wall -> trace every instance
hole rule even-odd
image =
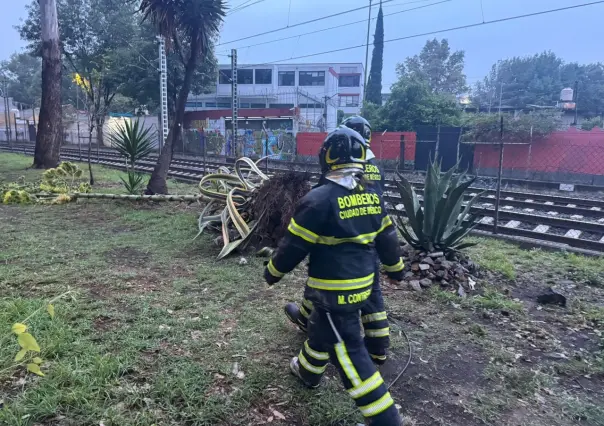
[[[587,132],[572,128],[567,131],[553,133],[545,139],[524,145],[505,145],[504,150],[504,157],[503,168],[505,176],[526,179],[581,183],[597,185],[604,185],[604,130],[597,129]],[[499,145],[475,145],[474,166],[477,172],[482,175],[496,175],[499,161]]]
[[[404,136],[405,143],[404,152],[405,160],[410,161],[415,160],[415,148],[416,136],[415,132],[386,132],[385,134],[374,132],[372,136],[371,148],[376,158],[380,159],[395,160],[400,158],[400,146],[401,136]],[[305,133],[301,132],[297,134],[297,154],[301,155],[316,156],[327,134],[328,133]]]

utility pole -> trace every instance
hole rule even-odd
[[[372,4],[372,0],[369,0],[368,25],[367,29],[366,42],[366,50],[365,65],[365,69],[363,93],[363,102],[365,99],[366,91],[368,80],[369,71],[368,70],[368,62],[369,46],[370,36],[371,20]]]
[[[502,107],[502,101],[503,85],[503,81],[500,86],[499,106],[499,113],[500,117],[502,113],[501,109]]]
[[[234,148],[235,156],[239,156],[238,155],[239,148],[237,143],[238,135],[238,88],[237,83],[238,77],[237,70],[238,72],[237,63],[237,50],[232,48],[231,53],[231,67],[232,73],[231,77],[232,105],[232,148]]]
[[[8,97],[7,96],[7,84],[6,80],[2,81],[4,82],[2,93],[3,97],[3,103],[5,119],[5,126],[6,132],[7,142],[10,142],[9,123]]]
[[[573,126],[577,126],[578,118],[578,102],[577,104],[578,98],[578,80],[575,80],[574,89],[574,94],[575,110],[575,114]]]
[[[167,96],[167,62],[165,46],[165,40],[163,36],[159,36],[159,61],[160,83],[160,105],[161,133],[160,150],[162,149],[168,136],[169,130]]]
[[[503,165],[504,155],[503,129],[504,120],[503,116],[500,116],[500,144],[499,163],[497,183],[496,191],[495,208],[494,228],[493,233],[496,234],[498,233],[498,226],[500,205],[501,191],[501,185]]]

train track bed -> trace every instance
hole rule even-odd
[[[604,200],[572,197],[542,193],[532,193],[509,191],[502,192],[497,233],[513,237],[517,236],[537,241],[543,241],[558,244],[560,248],[575,248],[595,252],[604,253]],[[228,163],[207,160],[205,165],[197,160],[174,158],[169,173],[169,177],[192,183],[198,183],[205,171],[209,173],[215,172],[217,168]],[[481,219],[476,229],[491,233],[495,231],[495,196],[493,190],[485,190],[473,208],[472,213],[479,215]],[[115,169],[124,169],[124,160],[114,151],[100,150],[98,158],[93,155],[92,162]],[[401,202],[397,193],[386,190],[385,197],[389,204],[400,208]],[[61,155],[64,160],[80,161],[79,151],[63,149]],[[155,164],[154,159],[140,161],[138,168],[140,172],[151,172]],[[421,198],[423,191],[423,182],[415,182],[414,186]],[[465,202],[480,192],[480,187],[466,195]],[[33,154],[33,149],[12,149],[13,152]],[[280,169],[291,171],[291,167],[269,167],[269,172],[274,172]],[[311,172],[311,179],[316,181],[319,173]],[[394,189],[393,182],[388,182],[387,188]]]

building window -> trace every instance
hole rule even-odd
[[[246,103],[242,102],[240,104],[240,108],[250,108],[250,103]]]
[[[325,71],[299,71],[299,86],[325,86]]]
[[[303,104],[299,104],[299,108],[304,109],[320,109],[324,107],[324,105],[319,103],[301,103]]]
[[[239,69],[237,73],[237,83],[240,84],[253,84],[253,70],[251,69]]]
[[[271,103],[273,104],[269,104],[269,108],[288,109],[292,109],[294,108],[294,104],[280,103]]]
[[[264,103],[251,103],[250,107],[252,108],[261,109],[266,108],[266,104]]]
[[[278,85],[281,86],[295,86],[295,71],[280,71],[278,74]]]
[[[203,106],[203,102],[199,101],[187,101],[186,104],[186,108],[202,108]]]
[[[231,108],[232,104],[229,102],[224,102],[220,103],[220,102],[215,105],[219,108]]]
[[[211,108],[216,108],[217,105],[216,102],[207,102],[206,101],[205,106]]]
[[[255,84],[272,84],[272,70],[270,69],[256,69],[255,72]]]
[[[232,70],[225,69],[221,69],[220,71],[219,69],[219,84],[231,84],[232,74]]]
[[[342,107],[358,107],[359,105],[359,95],[341,95],[339,98],[339,106]]]
[[[340,69],[340,73],[343,74],[353,74],[358,72],[357,67],[341,67]]]
[[[339,78],[339,86],[342,87],[360,87],[360,75],[340,75]]]

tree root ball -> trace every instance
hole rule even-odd
[[[278,172],[254,192],[250,208],[253,218],[258,218],[258,222],[254,233],[256,238],[260,240],[262,245],[276,246],[280,239],[284,236],[299,200],[311,190],[310,174],[291,171]]]

